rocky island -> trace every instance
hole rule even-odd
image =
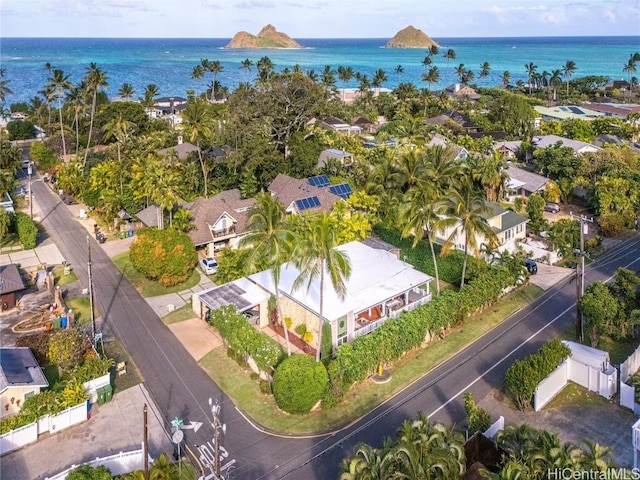
[[[234,49],[256,49],[289,48],[304,48],[287,35],[277,31],[275,27],[271,25],[266,25],[256,36],[244,31],[238,32],[228,44],[223,48]]]
[[[435,45],[435,46],[439,47],[438,43],[431,39],[430,37],[420,30],[412,26],[409,26],[399,31],[392,39],[387,42],[386,47],[389,48],[428,48]]]

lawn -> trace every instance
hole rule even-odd
[[[22,247],[17,234],[13,233],[9,233],[5,235],[0,240],[0,251],[5,248],[9,251],[13,251],[18,246],[20,250]]]
[[[583,387],[572,382],[568,382],[561,392],[556,395],[544,408],[549,409],[556,408],[567,405],[579,405],[583,406],[590,405],[609,405],[610,402],[605,398],[594,392],[589,391]]]
[[[136,288],[141,293],[143,297],[152,297],[172,293],[176,293],[193,287],[199,283],[200,279],[200,272],[195,268],[191,276],[187,281],[172,287],[164,287],[154,281],[148,279],[141,274],[131,265],[128,252],[124,252],[112,258],[113,262],[116,266]]]
[[[69,298],[65,299],[65,303],[68,309],[73,310],[74,317],[74,321],[79,325],[86,324],[91,321],[90,310],[90,301],[88,296],[82,296],[84,297]],[[94,315],[96,313],[94,305]]]
[[[640,344],[640,339],[635,339],[615,340],[609,337],[602,336],[595,348],[609,352],[611,364],[618,364],[624,362],[636,349]],[[572,325],[564,330],[561,334],[560,339],[563,340],[576,341],[575,336],[575,326]],[[589,334],[585,335],[584,345],[591,346]]]
[[[103,343],[104,353],[107,357],[114,359],[115,365],[121,362],[126,362],[126,373],[119,375],[116,371],[114,383],[116,391],[122,391],[127,389],[142,382],[142,378],[137,369],[130,356],[122,344],[119,340],[113,340]],[[100,351],[100,346],[97,347]]]
[[[69,274],[65,275],[63,266],[58,266],[53,269],[54,285],[61,286],[72,283],[78,280],[78,279],[72,268]]]
[[[461,327],[451,332],[444,340],[437,340],[425,349],[412,351],[391,367],[392,377],[391,381],[385,384],[375,384],[368,380],[353,387],[343,402],[331,409],[323,410],[306,415],[289,415],[278,411],[272,396],[266,396],[260,393],[258,382],[250,379],[250,371],[241,367],[227,357],[223,348],[217,348],[205,356],[199,363],[225,392],[233,398],[238,407],[258,423],[277,432],[297,434],[332,430],[348,423],[371,411],[375,407],[402,390],[425,375],[432,369],[501,323],[513,313],[529,303],[542,293],[541,289],[533,285],[528,285],[508,295],[488,311],[470,318]]]
[[[186,304],[162,317],[161,320],[167,325],[183,321],[188,320],[195,317],[196,315],[193,311],[190,304]]]

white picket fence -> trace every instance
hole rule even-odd
[[[0,455],[3,455],[30,443],[35,442],[40,434],[47,433],[54,434],[60,431],[87,420],[88,404],[86,401],[78,405],[69,408],[55,415],[47,415],[40,417],[37,421],[30,424],[8,432],[0,436]]]
[[[99,457],[89,462],[84,463],[96,467],[102,464],[109,469],[112,476],[125,474],[137,470],[143,470],[144,452],[142,448],[137,450],[127,452],[123,452],[105,457]],[[63,480],[67,478],[68,473],[80,465],[72,465],[71,467],[51,477],[46,477],[46,480]],[[148,456],[149,465],[153,462],[153,458]]]

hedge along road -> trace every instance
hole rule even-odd
[[[223,467],[231,465],[230,477],[236,479],[280,478],[317,479],[337,478],[341,459],[350,454],[353,447],[360,441],[379,446],[384,435],[393,436],[400,423],[420,410],[433,415],[433,420],[450,424],[463,421],[464,414],[459,395],[469,389],[479,402],[491,389],[502,386],[505,371],[514,360],[537,350],[542,343],[554,337],[575,320],[571,307],[575,301],[575,284],[559,285],[549,290],[533,303],[485,336],[433,370],[399,394],[347,428],[332,435],[313,438],[289,439],[271,436],[252,427],[197,364],[91,238],[95,297],[98,308],[112,330],[123,342],[142,374],[148,389],[164,415],[166,427],[175,416],[185,420],[203,422],[204,426],[197,432],[187,431],[187,442],[205,464],[211,465],[214,440],[207,398],[218,399],[222,407],[221,420],[227,424],[227,432],[222,438],[221,445],[224,449]],[[44,210],[43,224],[86,286],[86,232],[73,218],[65,206],[42,182],[34,182],[34,190]],[[604,280],[618,267],[638,261],[640,240],[637,236],[602,257],[587,270],[587,281]]]

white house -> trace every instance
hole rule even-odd
[[[354,241],[335,248],[347,255],[351,265],[351,276],[345,280],[346,296],[340,299],[327,277],[322,290],[323,320],[331,325],[334,347],[368,333],[396,317],[403,311],[413,309],[431,300],[430,284],[432,277],[417,270],[413,266],[398,259],[393,253]],[[240,280],[192,295],[193,310],[204,319],[208,310],[213,310],[232,303],[241,311],[251,311],[251,317],[256,319],[261,327],[267,327],[269,320],[267,305],[269,297],[276,294],[271,270],[265,270]],[[294,290],[293,286],[301,271],[292,263],[282,264],[278,292],[284,317],[292,319],[291,330],[302,323],[312,335],[310,343],[313,348],[318,348],[317,338],[320,327],[320,278],[315,278],[307,289],[307,283]]]

